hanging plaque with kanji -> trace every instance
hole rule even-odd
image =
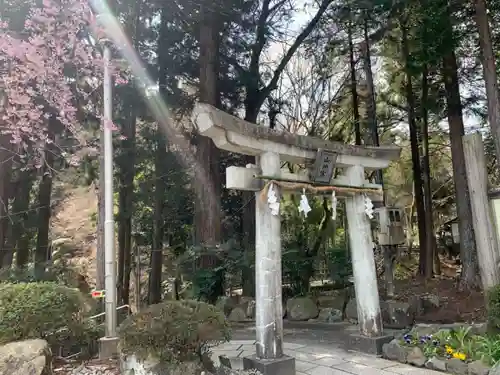
[[[316,183],[330,184],[333,175],[335,166],[337,158],[337,153],[321,149],[319,149],[316,158],[314,166],[314,170],[311,179]]]

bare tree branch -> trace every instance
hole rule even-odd
[[[271,80],[267,86],[263,88],[260,92],[260,97],[265,99],[276,87],[282,73],[288,63],[300,46],[311,33],[319,22],[321,18],[326,11],[333,0],[322,0],[321,4],[313,18],[301,32],[290,47],[274,72]]]

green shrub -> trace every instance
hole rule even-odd
[[[47,266],[46,271],[41,275],[36,276],[33,262],[22,268],[6,268],[0,269],[0,282],[13,283],[49,282],[53,282],[70,287],[75,288],[79,286],[77,281],[80,274],[75,266],[69,265],[64,258],[62,259],[55,259],[53,263]]]
[[[496,285],[487,291],[487,315],[488,329],[493,332],[500,332],[500,285]]]
[[[52,345],[56,345],[69,336],[76,339],[86,337],[88,333],[85,317],[90,308],[81,292],[76,289],[63,286],[50,282],[42,282],[38,283],[0,283],[0,344],[13,341],[37,338],[44,338]]]
[[[183,300],[179,301],[167,301],[156,305],[152,305],[140,312],[127,318],[119,327],[120,346],[122,351],[126,353],[132,353],[142,358],[152,356],[167,362],[181,362],[201,359],[203,355],[213,346],[229,340],[230,334],[223,312],[212,305],[202,302],[190,300]]]
[[[348,278],[352,275],[352,264],[347,247],[344,241],[340,241],[336,246],[328,247],[325,251],[327,262],[329,274],[331,280],[336,283],[347,283]]]

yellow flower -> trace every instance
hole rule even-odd
[[[466,355],[464,353],[456,352],[454,354],[453,352],[453,357],[458,359],[462,360],[462,361],[466,359]]]
[[[446,353],[451,354],[453,354],[453,350],[450,346],[446,345],[445,347],[446,351]]]

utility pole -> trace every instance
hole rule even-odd
[[[104,225],[105,293],[105,337],[100,339],[100,358],[111,358],[117,354],[117,346],[118,342],[117,333],[117,320],[116,261],[116,256],[114,246],[114,232],[113,166],[112,123],[112,81],[110,72],[111,52],[109,45],[109,41],[103,40],[103,61],[104,65],[103,100],[104,104],[103,113],[102,131],[104,140],[104,194],[105,216]]]

